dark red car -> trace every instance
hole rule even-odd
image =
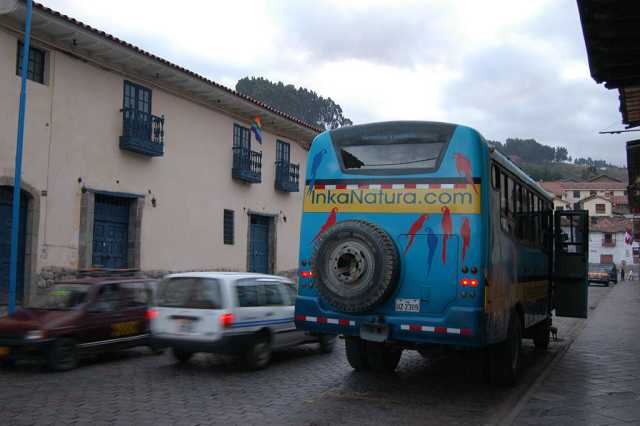
[[[69,370],[75,367],[81,355],[92,352],[118,349],[146,345],[151,346],[149,331],[148,305],[152,302],[155,281],[129,277],[103,277],[80,278],[54,284],[39,306],[17,310],[13,315],[0,318],[0,364],[9,365],[21,359],[36,357],[44,358],[51,369],[57,371]]]

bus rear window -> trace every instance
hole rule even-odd
[[[453,126],[436,123],[392,122],[343,128],[332,131],[332,139],[334,143],[344,170],[355,171],[400,171],[404,170],[413,171],[417,169],[432,170],[436,168],[446,145],[451,137]]]

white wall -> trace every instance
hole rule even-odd
[[[590,232],[589,245],[589,263],[600,263],[600,257],[602,254],[607,255],[613,255],[613,261],[619,267],[623,259],[627,265],[633,264],[632,246],[624,243],[624,232],[619,232],[614,234],[615,243],[615,247],[603,247],[602,242],[605,234],[601,232]]]
[[[44,266],[78,267],[81,186],[99,190],[143,194],[146,201],[142,217],[141,268],[178,270],[204,268],[246,269],[248,211],[276,214],[277,238],[276,270],[294,269],[297,265],[298,239],[303,193],[281,193],[274,190],[275,140],[281,139],[291,143],[291,161],[301,165],[300,174],[303,181],[307,152],[295,141],[264,131],[262,147],[252,140],[252,149],[263,151],[261,184],[244,184],[231,179],[233,123],[250,127],[248,123],[153,87],[153,114],[165,116],[165,153],[163,157],[150,158],[123,151],[117,146],[122,127],[123,82],[127,77],[92,65],[63,53],[49,50],[49,84],[43,85],[29,81],[23,172],[23,181],[38,191],[47,191],[41,200],[37,263],[37,271]],[[15,74],[17,41],[14,35],[0,29],[0,177],[13,176],[15,137],[20,80]],[[225,208],[235,210],[235,245],[223,245],[223,212]],[[151,198],[157,198],[157,207],[151,207]]]

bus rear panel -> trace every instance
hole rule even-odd
[[[489,207],[485,195],[489,190],[489,148],[474,129],[450,124],[422,122],[392,122],[350,127],[322,133],[313,141],[308,162],[300,243],[299,294],[296,303],[296,325],[311,332],[359,336],[367,340],[393,342],[409,347],[435,343],[468,346],[486,345],[485,289],[489,244]],[[375,300],[358,294],[358,286],[365,288],[369,284],[359,281],[359,275],[374,280],[386,272],[371,264],[378,260],[366,254],[367,248],[378,243],[357,239],[361,222],[394,244],[395,253],[384,260],[393,270],[394,283]],[[352,224],[355,228],[344,227],[343,237],[335,231],[328,243],[324,237],[345,223]],[[348,238],[355,235],[352,246],[340,247],[340,238]],[[356,302],[343,305],[335,301],[341,295]],[[318,259],[318,253],[333,257],[329,259]],[[362,271],[372,267],[375,271]]]

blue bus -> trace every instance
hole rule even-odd
[[[552,314],[586,318],[588,217],[584,211],[553,212],[552,196],[471,128],[448,123],[399,121],[359,125],[323,132],[314,139],[308,158],[300,239],[298,294],[295,311],[296,326],[312,333],[331,333],[345,336],[347,360],[355,370],[392,371],[397,367],[403,350],[419,350],[422,354],[439,345],[486,348],[490,380],[496,383],[515,383],[520,367],[521,339],[531,337],[537,348],[548,348]]]

